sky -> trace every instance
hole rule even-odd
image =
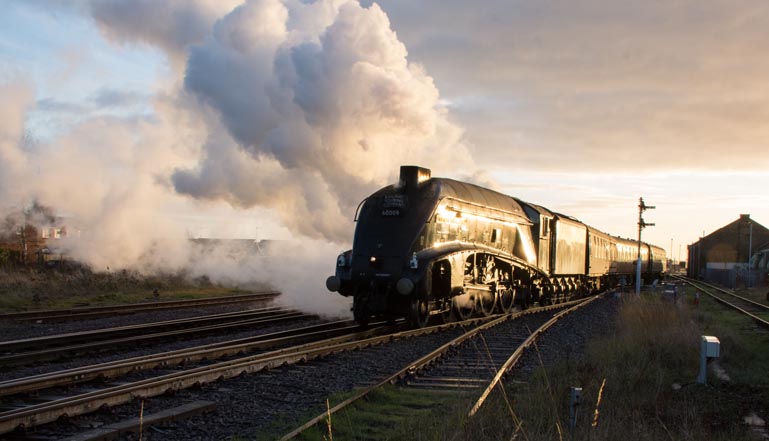
[[[372,191],[397,180],[398,164],[416,164],[433,169],[433,175],[471,181],[569,215],[613,235],[637,238],[638,197],[657,208],[645,213],[644,239],[668,250],[674,259],[685,258],[687,245],[746,214],[769,227],[769,25],[769,4],[762,0],[641,2],[584,0],[490,1],[479,4],[465,1],[231,0],[79,0],[70,2],[0,0],[0,210],[37,200],[77,219],[102,242],[140,235],[147,241],[83,251],[84,258],[107,265],[119,253],[125,266],[144,255],[152,237],[308,238],[333,244],[333,251],[350,247],[355,206]]]

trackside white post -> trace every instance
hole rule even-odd
[[[569,407],[570,417],[570,430],[571,438],[573,441],[575,432],[577,419],[578,409],[581,403],[581,396],[582,388],[578,387],[570,387],[570,403]]]
[[[709,359],[718,358],[720,353],[720,342],[718,338],[714,336],[701,336],[701,345],[700,368],[699,374],[697,379],[697,383],[702,384],[707,384],[707,363]]]

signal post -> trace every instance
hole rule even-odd
[[[646,223],[642,216],[644,211],[651,209],[655,209],[655,206],[649,206],[645,204],[643,199],[641,196],[639,199],[639,203],[638,240],[638,250],[637,265],[636,278],[635,291],[637,295],[640,295],[641,279],[641,270],[642,266],[641,255],[641,249],[642,243],[641,238],[643,229],[648,226],[655,226],[655,223]]]

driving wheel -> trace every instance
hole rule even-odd
[[[416,297],[411,300],[409,310],[408,320],[412,327],[418,328],[422,328],[426,326],[429,319],[430,308],[428,303],[424,298]]]
[[[504,288],[499,291],[498,304],[499,308],[502,313],[509,313],[513,311],[515,303],[516,291],[514,288]]]

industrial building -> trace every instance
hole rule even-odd
[[[751,219],[749,214],[741,214],[737,220],[719,229],[688,246],[688,276],[734,288],[766,286],[769,276],[769,229]]]

